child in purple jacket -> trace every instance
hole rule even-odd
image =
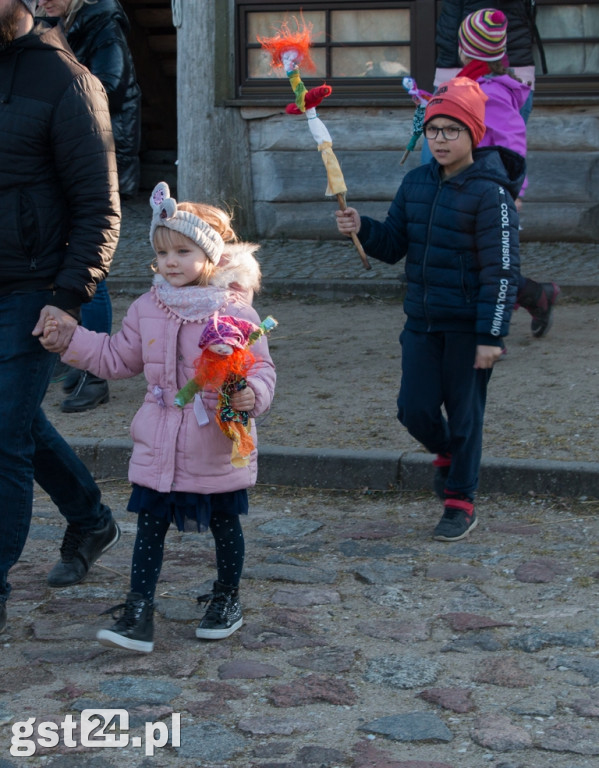
[[[525,84],[506,67],[507,19],[502,11],[490,7],[471,13],[462,21],[458,34],[460,60],[464,66],[457,76],[469,78],[477,82],[487,97],[485,116],[486,132],[478,147],[493,146],[502,146],[517,152],[525,158],[527,149],[526,124],[520,112],[530,93],[530,86]],[[521,275],[517,301],[532,315],[531,330],[534,337],[543,337],[551,327],[553,306],[560,292],[559,286],[553,282],[539,283]],[[516,204],[519,212],[528,182],[526,177]]]
[[[210,530],[215,540],[217,577],[211,594],[198,599],[210,602],[195,634],[201,639],[221,639],[230,635],[243,624],[238,592],[244,559],[244,538],[239,515],[248,513],[248,488],[255,484],[257,475],[257,449],[242,461],[232,461],[232,441],[220,427],[219,393],[209,386],[181,407],[175,397],[194,375],[202,332],[211,324],[217,329],[223,315],[241,327],[258,327],[261,321],[252,306],[253,293],[260,285],[260,268],[253,254],[258,245],[238,243],[229,217],[222,209],[198,203],[177,203],[163,181],[153,190],[150,240],[157,256],[153,288],[133,302],[118,332],[112,335],[72,327],[62,361],[110,380],[144,374],[147,384],[144,401],[131,423],[133,450],[129,465],[132,492],[127,509],[138,514],[137,533],[133,554],[129,593],[125,603],[110,610],[116,623],[96,635],[102,645],[148,653],[153,650],[153,622],[154,596],[162,564],[165,536],[172,523],[180,530]],[[254,418],[269,410],[277,378],[264,335],[251,346],[255,361],[230,398],[231,409],[248,415],[247,424],[255,445],[256,437]],[[53,345],[57,328],[48,323],[41,340],[45,347]]]

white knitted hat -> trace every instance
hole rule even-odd
[[[191,212],[178,209],[176,200],[170,196],[170,190],[168,184],[163,181],[157,184],[150,197],[150,202],[153,212],[150,230],[150,243],[154,249],[154,235],[157,227],[162,226],[181,233],[197,244],[205,253],[207,257],[213,264],[217,265],[225,247],[222,237],[206,222]]]

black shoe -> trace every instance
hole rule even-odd
[[[0,634],[4,631],[7,623],[6,600],[0,600]]]
[[[433,482],[434,491],[438,498],[445,501],[445,486],[451,464],[451,458],[450,454],[438,454],[436,458],[433,462],[433,466],[435,466],[435,472]]]
[[[456,499],[446,499],[444,512],[433,533],[433,539],[441,541],[457,541],[467,536],[476,526],[478,522],[473,504],[468,501]]]
[[[48,585],[52,587],[63,587],[77,584],[83,580],[94,562],[104,553],[117,543],[122,532],[112,517],[103,528],[93,531],[82,532],[71,525],[67,527],[60,550],[61,559],[53,568],[47,578]]]
[[[109,614],[117,621],[110,629],[99,630],[96,635],[97,640],[104,646],[127,649],[149,654],[153,649],[153,606],[151,602],[138,593],[129,593],[124,604],[118,605],[105,611],[100,615]],[[114,614],[120,610],[120,617]]]
[[[532,335],[537,338],[543,337],[549,330],[553,322],[553,308],[561,291],[560,287],[553,282],[549,283],[541,283],[542,293],[536,307],[528,311],[532,314],[531,329]]]
[[[62,389],[66,394],[70,394],[77,386],[81,377],[84,375],[84,372],[78,369],[68,366],[69,369],[66,374],[63,381]]]
[[[243,624],[242,612],[238,597],[238,588],[228,587],[216,581],[213,586],[213,592],[196,598],[200,604],[210,601],[204,616],[196,630],[196,637],[204,639],[222,639],[228,637]]]
[[[85,371],[79,379],[75,388],[72,392],[62,403],[60,407],[62,412],[67,413],[82,412],[96,408],[99,405],[109,402],[109,391],[107,381],[99,378]]]

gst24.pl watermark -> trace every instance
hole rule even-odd
[[[131,736],[129,732],[129,715],[126,709],[86,709],[81,712],[79,723],[72,715],[68,715],[59,723],[48,721],[39,722],[33,717],[13,724],[10,752],[11,756],[30,756],[35,754],[38,747],[53,748],[62,743],[68,748],[81,747],[100,748],[120,748],[130,746],[137,748],[145,747],[145,756],[153,756],[156,748],[161,748],[170,743],[175,747],[180,747],[180,724],[181,714],[172,713],[170,731],[166,722],[145,722],[144,736]]]

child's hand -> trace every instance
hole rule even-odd
[[[44,322],[42,335],[39,340],[42,345],[45,349],[53,348],[59,342],[58,322],[54,317],[48,316]]]
[[[335,214],[337,222],[337,226],[340,233],[350,237],[354,233],[358,233],[360,229],[361,219],[356,209],[348,207],[343,211],[337,210]]]
[[[476,350],[474,369],[487,369],[492,368],[494,364],[501,356],[503,352],[503,348],[498,346],[484,345],[477,345]]]
[[[237,411],[244,411],[248,412],[253,410],[256,400],[254,391],[248,386],[236,392],[230,399],[230,404],[233,409]]]

